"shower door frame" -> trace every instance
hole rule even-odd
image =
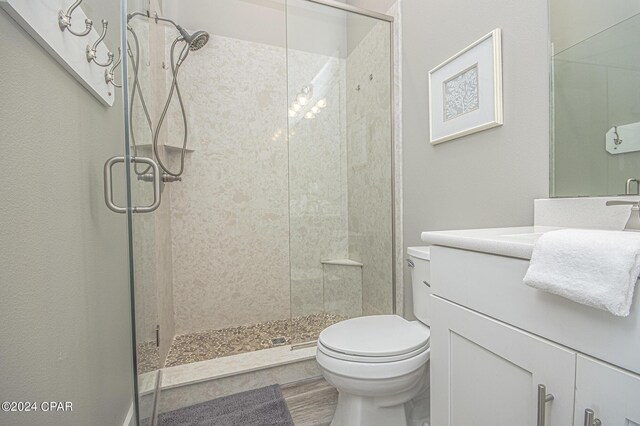
[[[335,0],[304,0],[308,2],[384,21],[389,23],[389,32],[390,48],[389,53],[390,71],[389,75],[390,93],[390,124],[391,136],[390,140],[391,156],[391,218],[392,226],[391,233],[392,243],[391,247],[392,255],[392,266],[391,270],[392,278],[392,314],[398,314],[397,297],[397,251],[396,202],[396,135],[395,96],[395,45],[394,28],[395,18],[389,15],[351,5]],[[300,344],[302,346],[308,346],[309,342]],[[286,6],[287,0],[284,1]]]

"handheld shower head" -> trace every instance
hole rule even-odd
[[[209,34],[204,31],[197,31],[191,35],[191,41],[189,42],[190,48],[193,51],[198,50],[206,45],[209,40]]]
[[[177,28],[185,42],[189,45],[189,50],[195,51],[200,49],[206,45],[210,37],[208,32],[199,30],[191,34],[178,25],[176,25]]]

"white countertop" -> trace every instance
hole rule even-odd
[[[429,245],[436,245],[494,254],[525,259],[530,259],[532,254],[534,245],[539,236],[546,232],[566,228],[547,226],[528,226],[520,227],[495,228],[425,232],[421,234],[422,241]]]

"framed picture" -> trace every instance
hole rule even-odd
[[[436,67],[429,72],[429,103],[430,143],[437,144],[466,135],[501,125],[503,125],[502,85],[501,31],[499,27]]]

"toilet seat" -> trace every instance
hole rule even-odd
[[[335,352],[323,347],[321,343],[318,343],[316,359],[321,368],[327,372],[343,377],[350,378],[354,380],[393,380],[410,374],[423,368],[430,358],[430,348],[425,348],[415,355],[399,360],[378,362],[370,357],[360,357],[355,360],[346,360],[344,354]]]
[[[359,363],[391,363],[410,359],[418,356],[429,349],[430,333],[429,327],[419,322],[410,322],[397,315],[376,315],[349,319],[333,325],[324,330],[320,335],[318,341],[318,350],[330,357],[341,360]]]
[[[394,356],[372,356],[352,355],[332,350],[326,347],[321,342],[317,342],[317,349],[326,355],[336,359],[355,362],[366,363],[387,363],[405,360],[415,357],[428,350],[429,346],[428,344],[411,352]]]

